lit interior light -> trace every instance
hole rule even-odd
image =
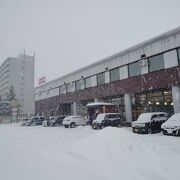
[[[148,104],[152,104],[150,100],[148,103]]]
[[[156,105],[159,105],[161,103],[157,102],[156,101]]]
[[[167,105],[167,102],[165,102],[164,105]]]
[[[171,105],[173,105],[173,102],[171,102]]]

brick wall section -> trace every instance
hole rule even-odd
[[[47,112],[50,110],[56,109],[60,103],[67,103],[75,101],[86,100],[97,98],[112,96],[116,96],[116,95],[128,93],[132,94],[141,92],[142,91],[147,91],[152,89],[167,88],[180,83],[180,67],[178,66],[179,67],[175,67],[160,71],[138,76],[133,77],[126,79],[113,82],[94,87],[89,88],[76,92],[70,93],[63,95],[53,97],[42,100],[36,101],[35,104],[36,113],[39,112]]]

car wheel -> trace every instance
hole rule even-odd
[[[60,126],[59,123],[56,123],[55,126],[58,127]]]
[[[177,132],[177,136],[180,136],[180,130],[176,130],[179,132]]]
[[[152,134],[152,129],[150,127],[147,131],[148,134]]]
[[[104,129],[106,127],[104,125],[100,125],[100,129]]]
[[[74,128],[76,125],[73,121],[70,125],[71,128]]]
[[[176,136],[180,136],[180,130],[177,130],[176,135]]]

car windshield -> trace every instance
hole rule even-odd
[[[137,120],[138,123],[145,123],[150,122],[152,114],[144,113],[145,114],[141,114]]]

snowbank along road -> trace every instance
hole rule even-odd
[[[17,125],[0,125],[0,180],[60,180],[58,179],[66,180],[133,180],[179,180],[180,154],[180,138],[178,137],[163,136],[162,134],[144,135],[133,134],[130,129],[124,128],[107,128],[97,131],[93,130],[89,127],[80,127],[72,129],[68,129],[56,127],[55,128],[33,127],[21,127]]]

